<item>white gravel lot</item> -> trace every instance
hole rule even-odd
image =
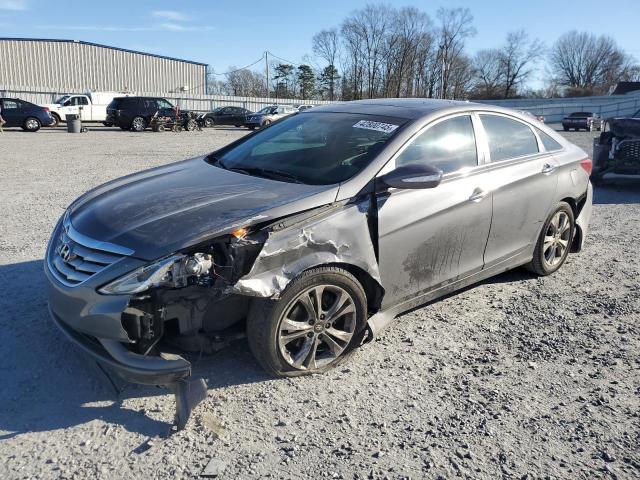
[[[544,479],[640,478],[640,184],[597,188],[588,245],[554,276],[539,278],[517,269],[403,316],[378,339],[362,348],[349,363],[325,375],[286,380],[270,379],[257,367],[244,340],[196,364],[196,372],[209,382],[209,397],[196,409],[187,429],[165,438],[173,416],[173,397],[158,389],[128,386],[118,398],[99,373],[65,339],[47,317],[42,260],[47,238],[64,208],[81,193],[98,184],[129,173],[208,152],[239,137],[247,131],[221,128],[189,133],[134,133],[95,127],[88,134],[70,135],[61,129],[45,129],[33,135],[15,129],[0,135],[0,343],[0,479],[50,479],[197,478],[211,458],[225,463],[222,478],[501,478]],[[593,134],[569,132],[564,135],[590,152]]]

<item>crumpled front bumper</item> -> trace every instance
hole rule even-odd
[[[45,272],[47,280],[47,291],[49,311],[54,322],[74,344],[97,361],[103,363],[125,380],[135,383],[154,385],[168,385],[187,378],[191,375],[191,364],[180,356],[166,353],[156,356],[148,356],[135,353],[129,350],[126,345],[132,343],[122,325],[122,313],[128,306],[130,299],[129,295],[101,295],[96,290],[101,278],[90,280],[82,284],[70,287],[63,284],[56,278],[48,261],[45,259]],[[131,263],[126,259],[121,266],[114,265],[114,269],[119,272],[131,269]],[[46,253],[48,260],[50,252]]]

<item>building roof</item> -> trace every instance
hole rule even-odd
[[[90,42],[87,42],[79,40],[57,39],[26,38],[12,38],[0,37],[0,41],[13,41],[36,42],[48,42],[71,43],[91,46],[104,48],[142,55],[187,63],[204,66],[208,65],[204,63],[187,60],[166,56],[137,51]]]
[[[619,95],[628,93],[634,91],[640,90],[640,82],[628,81],[622,81],[617,83],[617,84],[611,95]]]

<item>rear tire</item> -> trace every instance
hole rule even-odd
[[[143,117],[137,116],[132,120],[131,129],[132,130],[136,132],[140,132],[144,131],[147,126],[145,119]]]
[[[41,127],[41,123],[37,118],[33,117],[29,117],[24,121],[23,128],[26,131],[33,132],[37,132]]]
[[[526,267],[531,271],[541,276],[550,275],[559,269],[565,262],[568,256],[575,233],[575,220],[573,211],[570,205],[565,202],[559,202],[544,224],[537,241],[532,260]]]
[[[333,368],[348,358],[359,344],[366,320],[367,312],[366,296],[359,282],[347,271],[334,267],[317,267],[302,273],[288,285],[278,300],[256,299],[251,304],[247,321],[247,335],[250,348],[258,362],[268,373],[278,377],[291,377],[324,372]]]
[[[52,128],[58,127],[61,121],[60,117],[55,113],[51,113],[51,117],[53,118],[54,122],[54,123],[49,126]]]

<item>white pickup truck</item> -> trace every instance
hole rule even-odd
[[[106,106],[116,97],[122,97],[131,95],[131,94],[116,92],[89,92],[82,94],[73,94],[65,95],[57,99],[55,103],[51,104],[42,105],[42,107],[48,108],[56,123],[51,126],[56,126],[61,122],[65,122],[66,115],[75,114],[80,115],[83,122],[101,122],[107,126],[111,126],[106,123]]]

